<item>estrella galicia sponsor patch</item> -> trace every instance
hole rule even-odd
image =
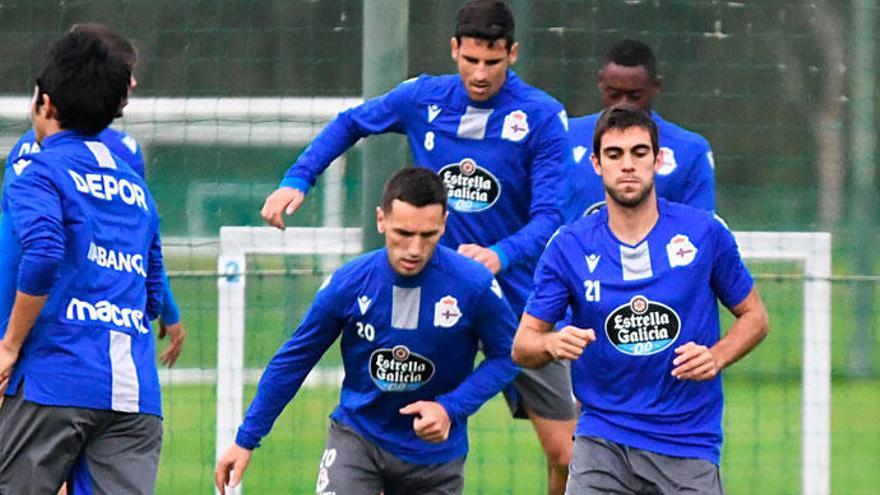
[[[435,364],[425,357],[410,351],[405,345],[398,345],[391,349],[376,349],[370,356],[370,376],[379,389],[386,392],[406,392],[416,390],[428,382],[432,378],[435,371]]]
[[[438,174],[444,182],[448,191],[448,204],[451,209],[461,212],[479,212],[492,207],[500,196],[501,186],[497,178],[489,171],[481,167],[472,158],[464,158],[460,162],[447,165],[440,169]]]
[[[674,310],[664,304],[650,300],[641,295],[636,295],[629,302],[618,307],[607,318],[605,324],[606,335],[613,346],[622,353],[633,355],[650,355],[661,351],[667,348],[676,341],[680,333],[681,323],[680,318]]]

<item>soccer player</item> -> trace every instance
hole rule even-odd
[[[170,337],[170,343],[160,357],[161,362],[170,366],[174,364],[181,353],[186,335],[177,304],[171,290],[167,277],[163,272],[163,283],[167,289],[164,293],[162,311],[159,320],[160,327],[159,338],[163,339],[166,335]],[[137,51],[131,41],[113,32],[105,25],[94,23],[82,23],[71,26],[71,32],[89,32],[99,37],[109,48],[112,53],[123,60],[129,67],[132,72],[128,94],[116,116],[120,118],[128,97],[138,84],[133,72],[137,61]],[[133,137],[121,131],[108,127],[97,134],[100,141],[106,145],[110,151],[131,167],[141,178],[145,177],[144,158],[141,148]],[[40,146],[36,139],[34,128],[23,134],[11,149],[6,162],[6,180],[11,180],[15,178],[10,171],[13,163],[22,155],[40,152]],[[17,261],[17,253],[6,253],[6,255],[0,254],[0,268],[14,265]],[[0,337],[4,329],[0,327]]]
[[[56,493],[78,457],[84,458],[93,494],[153,494],[162,435],[161,406],[154,340],[149,323],[161,309],[163,269],[156,208],[143,179],[95,137],[110,124],[127,95],[131,68],[113,53],[99,36],[88,32],[69,32],[49,46],[35,89],[32,118],[40,153],[24,155],[10,167],[14,178],[4,183],[3,218],[11,227],[0,234],[0,251],[18,250],[21,258],[13,270],[3,273],[16,291],[0,291],[0,328],[6,329],[0,344],[0,392],[5,392],[0,419],[0,493]]]
[[[721,371],[743,357],[765,337],[769,328],[766,310],[740,257],[733,235],[709,212],[657,198],[653,179],[663,164],[658,152],[658,127],[647,113],[631,105],[620,105],[604,111],[597,123],[591,160],[606,189],[607,207],[562,229],[549,244],[536,270],[535,285],[514,341],[514,361],[523,366],[539,366],[551,359],[571,359],[574,391],[583,406],[578,425],[567,490],[569,494],[602,493],[632,494],[661,493],[722,494],[718,468],[721,443],[722,392]],[[724,336],[720,336],[718,300],[737,318]],[[574,310],[572,324],[555,333],[552,325],[563,316],[568,305]]]
[[[436,174],[418,167],[400,170],[386,184],[381,206],[377,208],[377,228],[385,237],[386,247],[364,255],[342,266],[326,280],[296,332],[269,362],[235,441],[219,460],[215,476],[217,488],[222,494],[226,485],[238,486],[254,450],[328,347],[342,334],[341,349],[345,372],[339,405],[332,414],[326,447],[318,472],[317,494],[377,495],[386,486],[395,493],[462,493],[463,471],[468,446],[467,419],[484,403],[512,381],[518,371],[509,357],[516,319],[492,274],[483,265],[437,244],[446,227],[446,189]],[[475,370],[474,361],[479,345],[486,357]]]
[[[403,83],[390,92],[340,114],[319,135],[288,170],[279,188],[268,197],[261,212],[266,223],[283,229],[283,213],[291,214],[298,208],[319,174],[337,157],[365,136],[389,132],[406,134],[415,164],[433,171],[443,179],[449,191],[449,216],[447,232],[440,243],[482,263],[496,275],[516,315],[520,315],[530,291],[534,269],[547,240],[563,221],[563,206],[567,202],[570,188],[563,175],[570,165],[566,112],[558,101],[521,80],[510,68],[517,59],[518,46],[514,41],[514,16],[506,4],[499,0],[469,0],[459,11],[454,36],[450,39],[452,57],[456,62],[459,74],[438,76],[423,75]],[[506,394],[517,417],[530,417],[548,458],[550,494],[563,493],[576,418],[567,363],[555,362],[540,370],[529,370],[516,379],[516,391]]]
[[[604,64],[598,75],[598,87],[604,109],[620,103],[629,103],[651,113],[652,118],[658,127],[661,153],[661,165],[656,174],[656,190],[659,197],[713,212],[715,208],[714,177],[714,163],[710,145],[704,137],[665,120],[656,112],[651,110],[651,106],[661,90],[662,80],[654,54],[650,47],[641,41],[626,39],[614,45],[605,57]],[[589,115],[570,119],[570,136],[576,172],[569,175],[574,184],[574,192],[566,213],[568,221],[578,218],[591,206],[604,200],[605,193],[601,177],[593,173],[590,158],[594,131],[600,112]]]

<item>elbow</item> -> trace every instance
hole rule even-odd
[[[770,330],[770,325],[769,316],[766,310],[760,312],[758,319],[757,330],[758,334],[757,335],[759,342],[763,341],[768,335]]]

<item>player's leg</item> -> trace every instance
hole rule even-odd
[[[516,418],[528,417],[532,423],[547,459],[548,481],[548,495],[559,495],[564,493],[572,449],[572,439],[577,423],[577,408],[571,390],[570,364],[566,361],[552,361],[545,366],[537,369],[524,369],[514,382],[515,394],[504,394]]]
[[[567,484],[566,494],[575,495],[660,495],[656,488],[635,474],[630,463],[630,448],[600,438],[579,436],[575,439]]]
[[[527,408],[528,413],[542,448],[547,458],[548,484],[548,495],[560,495],[564,493],[568,476],[568,468],[572,454],[572,438],[575,432],[577,424],[577,419],[561,420],[545,418]]]
[[[431,495],[459,495],[463,492],[464,484],[464,469],[466,458],[464,457],[445,463],[440,464],[422,465],[405,462],[386,453],[388,482],[392,489],[385,492],[403,495],[408,494]]]
[[[334,420],[331,420],[324,452],[320,461],[316,487],[316,495],[330,494],[377,495],[382,491],[383,481],[379,449],[350,428]]]
[[[121,413],[110,411],[99,411],[99,428],[87,444],[80,459],[76,463],[68,481],[68,495],[92,494],[97,495],[111,495],[124,493],[131,495],[149,495],[154,494],[162,439],[162,420],[157,416],[145,414]]]
[[[15,397],[7,397],[0,409],[0,482],[0,493],[57,493],[80,451],[83,439],[87,436],[91,423],[91,411],[75,408],[42,406],[23,399],[21,387]]]
[[[650,481],[652,486],[656,487],[658,493],[695,493],[711,495],[724,495],[718,466],[704,459],[671,457],[656,453],[638,449],[632,449],[630,460],[634,472],[639,476]]]

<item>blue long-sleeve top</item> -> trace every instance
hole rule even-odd
[[[498,284],[485,267],[440,245],[422,272],[412,277],[399,276],[390,268],[385,248],[365,254],[341,267],[325,281],[296,332],[269,362],[235,440],[238,445],[250,449],[257,447],[287,403],[294,397],[309,372],[339,335],[345,372],[339,403],[331,417],[354,429],[366,439],[407,462],[422,464],[443,463],[466,455],[467,449],[467,417],[514,379],[518,370],[509,357],[517,322]],[[418,438],[413,430],[413,417],[400,414],[398,409],[420,400],[440,402],[453,422],[447,441],[432,444]],[[485,359],[474,369],[475,356],[480,343]]]
[[[145,179],[145,162],[142,150],[136,140],[131,136],[121,131],[109,127],[101,131],[97,136],[100,141],[105,144],[112,153],[127,164],[141,177]],[[21,155],[38,153],[41,149],[32,128],[20,137],[7,156],[6,165],[7,170]],[[179,309],[170,287],[167,275],[163,273],[163,283],[166,288],[163,297],[162,312],[159,316],[165,324],[174,324],[180,321]],[[0,269],[8,264],[2,264],[4,260],[0,254]]]
[[[149,323],[161,310],[163,291],[162,278],[163,268],[156,207],[143,179],[96,138],[65,130],[44,139],[40,153],[23,155],[5,171],[0,252],[18,253],[18,264],[0,275],[0,328],[6,329],[17,290],[33,296],[49,296],[22,348],[5,394],[14,395],[22,385],[24,399],[44,405],[77,407],[161,415],[161,400],[155,360],[155,340]]]
[[[503,266],[498,279],[515,313],[520,314],[531,287],[531,279],[536,262],[549,238],[563,221],[563,206],[567,203],[570,188],[563,174],[570,168],[571,155],[567,131],[567,117],[561,104],[545,93],[525,83],[512,71],[508,71],[506,80],[498,94],[481,103],[470,99],[458,75],[437,76],[425,75],[402,83],[392,91],[339,114],[315,139],[288,170],[281,184],[307,192],[328,165],[360,139],[369,135],[391,132],[407,135],[415,165],[438,172],[449,189],[449,217],[446,233],[440,242],[454,249],[464,243],[475,243],[495,250]]]
[[[703,136],[683,128],[662,118],[657,112],[652,112],[652,118],[658,127],[660,148],[662,152],[662,165],[654,178],[658,196],[667,200],[714,212],[715,206],[714,161],[710,145]],[[570,119],[569,131],[573,158],[572,171],[567,174],[573,185],[572,200],[566,207],[566,220],[570,222],[581,217],[588,208],[598,202],[605,200],[605,192],[601,177],[595,173],[589,156],[593,153],[593,136],[600,113]]]

